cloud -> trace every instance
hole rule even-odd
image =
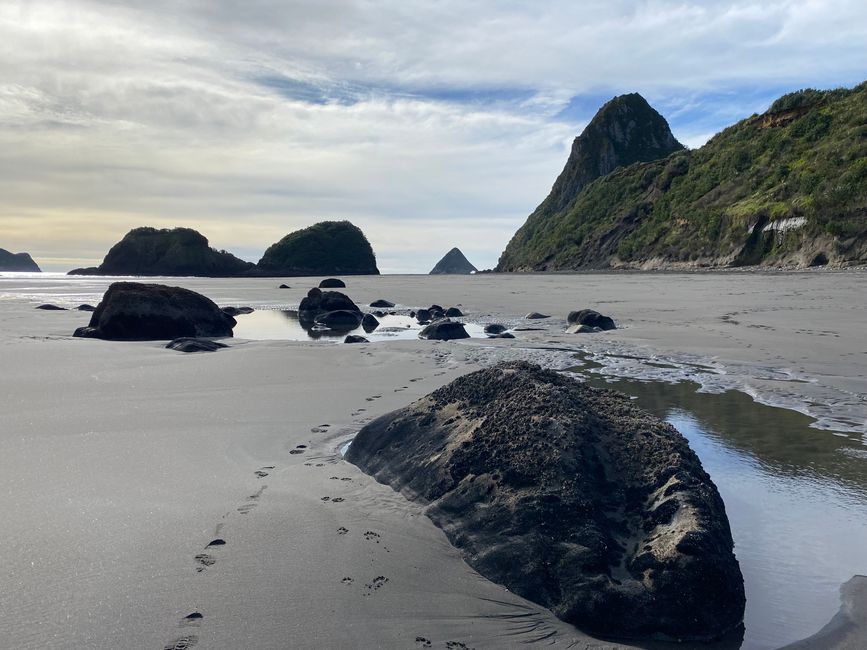
[[[680,140],[697,147],[721,127],[764,108],[780,93],[807,85],[826,87],[860,82],[867,53],[867,5],[852,1],[689,2],[645,1],[425,3],[334,0],[311,2],[201,0],[140,2],[113,0],[8,0],[0,5],[0,234],[0,247],[37,251],[45,257],[97,261],[129,228],[140,224],[197,226],[216,245],[254,257],[286,232],[324,218],[349,218],[368,232],[385,270],[427,270],[451,246],[459,245],[479,267],[491,266],[508,238],[546,194],[566,158],[571,141],[603,102],[619,92],[641,91],[668,118]]]

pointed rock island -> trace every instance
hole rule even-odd
[[[450,250],[434,267],[429,274],[470,274],[476,272],[477,268],[469,262],[462,252],[456,247]]]

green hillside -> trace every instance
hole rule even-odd
[[[827,264],[843,265],[867,262],[867,82],[853,89],[826,91],[803,90],[780,97],[765,114],[753,116],[724,130],[698,150],[676,152],[660,160],[621,167],[585,186],[564,208],[537,220],[531,237],[510,242],[496,270],[504,271],[550,270],[619,267],[737,266],[751,264],[802,266]]]

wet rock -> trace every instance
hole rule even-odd
[[[235,316],[253,313],[254,309],[250,307],[241,307],[228,306],[220,309],[228,315],[233,317]]]
[[[73,337],[82,338],[99,338],[99,331],[96,327],[84,326],[75,329],[73,333]]]
[[[344,288],[346,287],[345,283],[341,280],[336,278],[327,278],[322,280],[319,284],[319,288]]]
[[[487,338],[513,339],[516,337],[512,334],[508,332],[502,332],[500,333],[494,334],[489,334]]]
[[[462,323],[451,321],[447,319],[442,319],[428,325],[419,332],[418,338],[432,340],[447,340],[469,338],[469,335]]]
[[[214,302],[202,295],[187,289],[157,284],[144,284],[132,282],[116,282],[109,286],[101,301],[92,315],[88,328],[79,328],[73,336],[101,338],[112,340],[170,340],[182,337],[231,337],[235,322],[234,318],[224,313]]]
[[[552,610],[556,615],[590,633],[608,637],[658,638],[707,641],[741,625],[745,603],[743,583],[722,498],[684,437],[671,426],[633,405],[627,395],[591,388],[561,374],[524,362],[508,362],[464,376],[406,407],[381,417],[361,429],[345,457],[381,482],[425,504],[427,514],[479,573]]]
[[[82,304],[78,306],[75,309],[79,311],[92,312],[97,308],[92,305],[88,304]]]
[[[421,323],[429,322],[431,319],[431,314],[430,310],[424,309],[419,309],[415,315],[416,319]]]
[[[36,307],[36,309],[42,310],[53,311],[57,311],[66,310],[68,309],[52,304],[43,304]]]
[[[213,352],[229,346],[222,343],[208,339],[200,338],[183,337],[172,340],[165,348],[187,353],[208,352]]]
[[[525,319],[546,319],[550,317],[549,315],[545,315],[538,312],[529,312],[525,317]]]
[[[282,285],[279,285],[278,289],[290,289],[291,287],[285,284],[280,284]]]
[[[380,308],[389,309],[394,307],[396,304],[383,299],[379,299],[369,304],[371,305],[369,306],[375,308]]]
[[[571,325],[585,325],[589,327],[596,327],[604,331],[616,329],[616,326],[612,318],[605,316],[594,310],[588,309],[570,312],[567,318],[567,322]]]
[[[347,296],[341,292],[333,291],[326,291],[324,292],[317,288],[313,288],[308,291],[307,296],[302,300],[299,306],[299,319],[302,321],[313,321],[317,315],[328,312],[341,310],[357,312],[360,323],[361,315],[360,310],[354,302]]]
[[[485,325],[484,330],[485,334],[499,334],[504,332],[508,329],[505,325],[493,323],[491,324]]]
[[[780,650],[862,650],[867,647],[867,576],[856,575],[841,586],[840,592],[841,607],[832,620],[814,635],[805,639],[786,646]]]
[[[444,315],[450,318],[457,317],[461,317],[464,315],[461,310],[456,307],[450,307],[445,311]]]
[[[365,332],[369,333],[374,331],[379,326],[379,322],[374,315],[370,314],[365,314],[362,319],[361,324]]]
[[[434,304],[429,307],[429,311],[434,312],[443,312],[444,308],[438,304]]]
[[[358,335],[347,335],[344,340],[344,342],[349,344],[354,343],[368,343],[369,341],[368,339],[362,336]]]
[[[338,330],[347,330],[354,329],[360,325],[362,321],[362,317],[360,312],[345,310],[336,310],[323,313],[316,316],[314,320],[316,324],[323,325],[331,329]]]

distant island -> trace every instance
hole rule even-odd
[[[21,272],[42,272],[39,267],[29,254],[25,252],[19,253],[12,253],[4,249],[0,248],[0,271]]]
[[[268,248],[258,265],[244,261],[225,251],[211,248],[206,237],[190,228],[158,229],[147,227],[133,229],[109,250],[102,264],[96,267],[81,268],[70,271],[68,275],[179,276],[218,277],[269,277],[276,276],[378,274],[372,248],[360,229],[347,221],[325,221],[290,234]]]
[[[477,268],[469,262],[462,252],[456,247],[450,250],[434,267],[429,274],[469,274],[477,272]]]
[[[781,96],[765,114],[752,116],[722,131],[697,150],[685,150],[673,137],[666,121],[638,94],[616,97],[603,107],[573,144],[571,155],[549,194],[512,238],[495,268],[500,272],[625,268],[645,269],[723,267],[754,265],[797,267],[864,264],[867,257],[867,81],[854,88],[828,91],[802,90]]]

